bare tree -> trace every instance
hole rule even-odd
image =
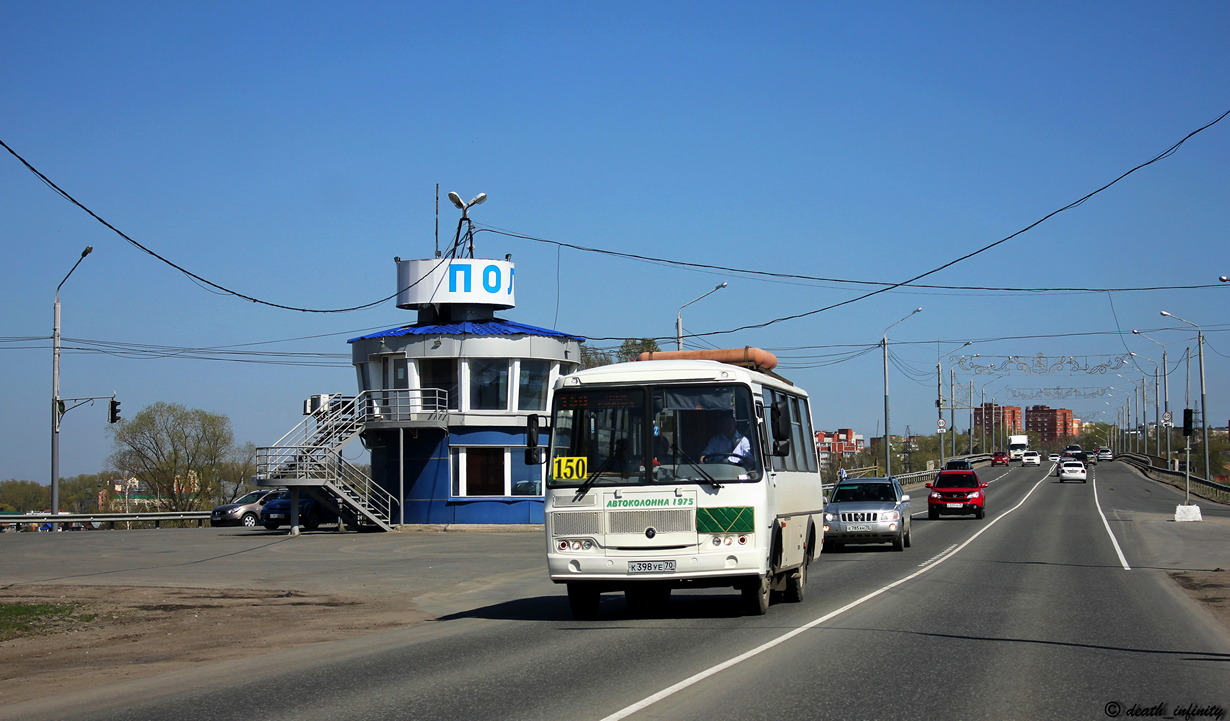
[[[250,480],[256,475],[257,469],[256,457],[258,448],[251,441],[233,447],[226,461],[220,466],[218,474],[218,495],[213,499],[216,504],[229,503],[254,488]]]
[[[114,451],[108,460],[118,469],[144,483],[167,510],[196,510],[210,505],[215,498],[220,497],[221,474],[235,446],[229,418],[197,409],[189,409],[181,405],[160,402],[141,410],[130,420],[113,425]]]

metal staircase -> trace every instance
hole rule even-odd
[[[395,497],[342,457],[340,450],[370,424],[384,424],[447,427],[448,402],[446,392],[439,389],[398,389],[365,391],[354,397],[344,397],[340,394],[316,397],[317,404],[298,425],[271,446],[257,448],[257,474],[254,480],[260,486],[295,486],[305,488],[320,500],[332,504],[350,525],[360,529],[373,527],[388,531],[392,529]]]

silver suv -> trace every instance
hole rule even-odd
[[[894,551],[901,551],[911,545],[910,495],[904,493],[896,478],[861,478],[841,481],[833,489],[831,498],[824,510],[824,543],[831,548],[845,544],[891,543]]]
[[[262,507],[286,489],[258,489],[247,494],[231,503],[216,507],[211,513],[210,520],[211,526],[233,526],[256,527],[259,523],[259,519]]]

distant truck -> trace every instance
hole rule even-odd
[[[1010,460],[1018,461],[1022,459],[1023,452],[1028,449],[1028,436],[1023,435],[1008,435],[1008,451]]]

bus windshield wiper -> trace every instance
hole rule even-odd
[[[608,456],[600,466],[592,473],[587,478],[578,488],[574,497],[574,501],[578,501],[585,496],[588,491],[594,484],[601,474],[605,472],[616,458],[618,454],[613,454]]]
[[[723,486],[710,474],[677,445],[672,445],[671,449],[679,454],[699,475],[701,479],[715,489],[719,489]]]

